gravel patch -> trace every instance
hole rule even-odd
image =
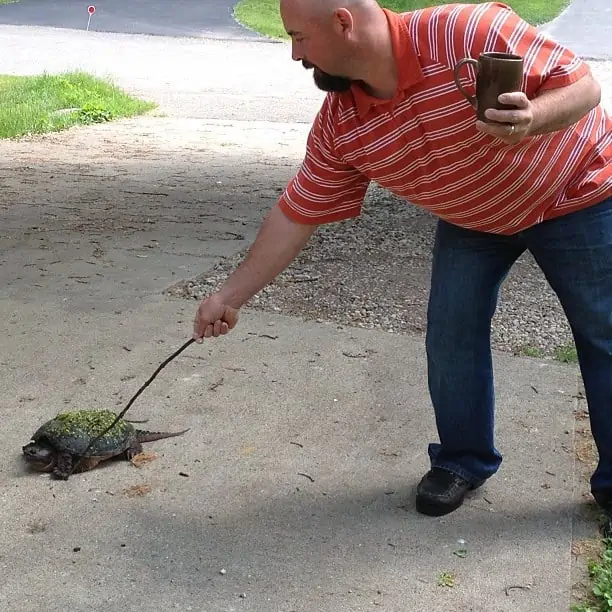
[[[431,255],[436,219],[427,212],[404,203],[377,185],[370,186],[360,218],[321,227],[292,265],[250,301],[247,306],[260,311],[271,311],[308,320],[329,321],[345,326],[380,329],[390,333],[424,335],[431,268]],[[514,353],[553,358],[561,347],[567,347],[572,341],[571,331],[559,302],[533,258],[527,253],[518,260],[502,287],[498,308],[492,324],[492,345],[497,349]],[[175,284],[166,293],[173,296],[199,300],[216,290],[244,256],[244,250],[234,256],[224,259],[202,276]]]

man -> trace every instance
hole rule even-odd
[[[440,441],[429,445],[431,468],[418,485],[416,510],[436,517],[458,509],[468,491],[477,487],[498,471],[502,459],[493,442],[494,400],[489,329],[500,284],[517,258],[529,248],[563,305],[574,334],[589,406],[592,429],[600,456],[590,489],[601,506],[612,511],[612,123],[600,103],[600,90],[587,65],[567,49],[541,35],[502,3],[444,5],[401,15],[382,9],[374,0],[281,0],[281,16],[292,41],[292,58],[313,71],[316,85],[329,92],[312,126],[302,167],[265,219],[246,258],[218,292],[203,300],[196,313],[193,333],[196,340],[225,334],[237,324],[239,308],[290,264],[319,225],[357,216],[370,179],[439,217],[434,249],[426,342],[429,385]],[[513,52],[525,58],[522,90],[499,97],[514,110],[487,110],[491,124],[476,121],[475,112],[453,82],[453,68],[461,58],[492,50]],[[475,90],[474,75],[464,75],[466,89]]]

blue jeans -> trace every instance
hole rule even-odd
[[[502,458],[494,444],[494,391],[490,336],[491,320],[496,309],[499,287],[515,261],[528,248],[558,297],[570,324],[576,345],[590,416],[591,427],[599,455],[599,464],[591,479],[591,491],[612,495],[612,197],[596,205],[534,226],[513,236],[501,236],[463,229],[439,220],[435,242],[426,340],[429,388],[434,409],[440,443],[431,443],[428,450],[432,466],[445,468],[458,474],[474,485],[478,485],[498,471]]]

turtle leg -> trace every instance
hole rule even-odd
[[[143,448],[142,444],[138,441],[134,440],[126,451],[126,458],[130,461],[137,455],[143,452]]]
[[[53,474],[57,479],[67,480],[69,476],[70,472],[72,468],[72,455],[67,452],[59,452],[56,460],[56,464],[53,470]]]
[[[59,479],[66,480],[68,479],[74,464],[75,460],[78,461],[78,457],[76,458],[71,454],[67,452],[63,452],[58,454],[56,465],[53,471],[54,476]],[[75,473],[80,473],[88,471],[96,467],[101,460],[99,457],[88,457],[83,459],[77,466]]]

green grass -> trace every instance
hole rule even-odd
[[[555,360],[563,363],[572,364],[578,364],[578,358],[577,353],[574,343],[569,344],[564,346],[559,346],[555,348],[554,355]]]
[[[567,364],[578,364],[578,357],[575,345],[572,341],[568,345],[560,345],[555,347],[552,355],[553,359],[559,362]],[[544,352],[539,347],[529,344],[525,344],[516,351],[517,354],[529,357],[538,358],[544,358]]]
[[[520,348],[520,353],[525,356],[537,358],[543,358],[543,351],[539,347],[526,344]]]
[[[588,566],[590,576],[592,583],[591,592],[588,602],[571,606],[571,612],[612,612],[612,540],[604,540],[605,548],[601,558],[597,560],[591,559]]]
[[[0,5],[7,4],[15,3],[19,1],[20,0],[0,0]]]
[[[235,17],[242,24],[262,34],[275,38],[287,39],[279,13],[279,0],[240,0],[235,8]],[[548,22],[559,14],[569,4],[569,0],[505,0],[507,4],[530,24],[537,25]],[[379,4],[384,7],[399,12],[408,11],[435,5],[447,4],[449,1],[437,0],[379,0]]]
[[[125,93],[111,83],[80,72],[71,72],[58,75],[46,75],[26,77],[0,75],[0,138],[8,138],[57,131],[74,126],[109,121],[117,118],[134,116],[155,108],[156,104],[137,99]],[[77,109],[71,112],[55,114],[64,109]]]

